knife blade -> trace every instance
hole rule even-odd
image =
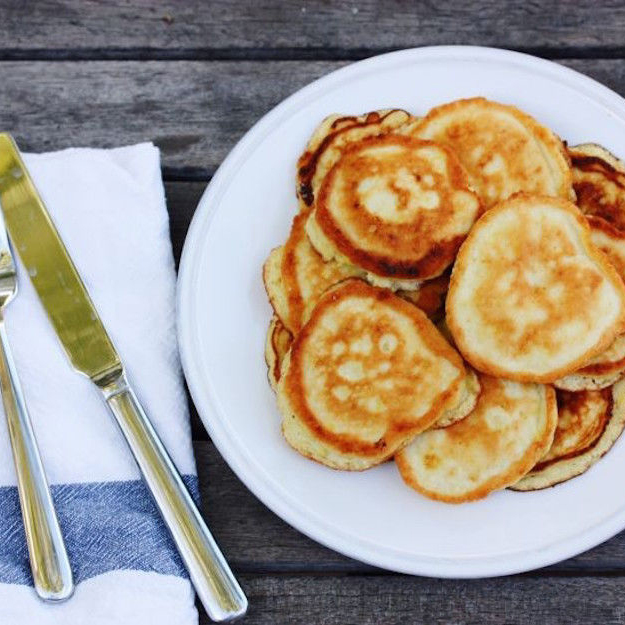
[[[21,159],[17,147],[8,135],[4,134],[0,136],[0,195],[7,228],[38,295],[73,366],[96,382],[121,371],[121,362],[84,286]]]
[[[125,437],[158,508],[174,540],[206,611],[213,620],[224,621],[240,617],[247,611],[247,600],[215,542],[167,452],[129,384],[120,358],[29,174],[11,136],[5,133],[0,135],[0,202],[10,236],[61,343],[74,368],[91,379],[98,387]]]

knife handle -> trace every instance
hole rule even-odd
[[[109,406],[128,443],[145,481],[168,528],[190,575],[191,580],[200,599],[209,616],[214,622],[231,621],[244,615],[247,609],[247,599],[234,576],[156,432],[127,381],[124,372],[112,382],[100,387]]]
[[[0,387],[8,428],[16,472],[19,497],[35,590],[41,599],[56,602],[65,600],[73,594],[74,586],[71,568],[30,419],[9,344],[4,322],[0,316]]]

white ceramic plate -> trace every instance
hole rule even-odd
[[[557,487],[533,493],[498,492],[479,502],[454,506],[427,500],[404,485],[393,463],[361,473],[336,472],[299,456],[283,440],[274,396],[267,382],[263,352],[271,312],[261,279],[261,266],[271,249],[284,241],[297,208],[294,190],[295,163],[314,127],[330,112],[355,113],[398,106],[420,115],[439,102],[479,95],[519,106],[571,143],[594,141],[625,157],[625,101],[609,89],[584,76],[551,62],[512,52],[474,47],[434,47],[395,52],[360,62],[330,74],[289,97],[256,124],[229,154],[201,199],[184,248],[178,289],[178,331],[183,364],[193,399],[210,436],[232,469],[254,494],[283,519],[317,541],[361,561],[400,572],[441,577],[477,577],[501,575],[536,568],[573,556],[602,542],[625,527],[625,488],[621,487],[625,461],[625,437],[586,474]]]

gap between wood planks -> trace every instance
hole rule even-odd
[[[165,49],[144,47],[130,48],[114,48],[32,49],[22,49],[0,48],[0,61],[194,61],[356,61],[377,55],[404,49],[404,47],[364,47],[350,48],[328,47],[268,48],[257,47],[243,48],[239,47],[227,48],[187,48]],[[553,60],[578,59],[618,59],[625,58],[625,46],[552,47],[544,46],[506,46],[505,42],[494,43],[488,47],[502,48]],[[437,43],[433,45],[453,45],[454,41]]]

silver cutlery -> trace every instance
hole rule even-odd
[[[10,347],[4,320],[4,309],[17,294],[17,280],[16,269],[0,210],[0,387],[17,477],[18,491],[35,590],[40,598],[49,601],[62,601],[71,596],[74,588],[72,572],[30,419]]]
[[[100,391],[126,440],[166,525],[170,532],[189,573],[192,582],[209,616],[216,621],[232,620],[246,614],[247,600],[199,512],[174,465],[129,383],[122,363],[71,259],[25,167],[18,150],[10,135],[0,133],[0,202],[10,235],[29,274],[31,281],[74,368],[91,379]]]

